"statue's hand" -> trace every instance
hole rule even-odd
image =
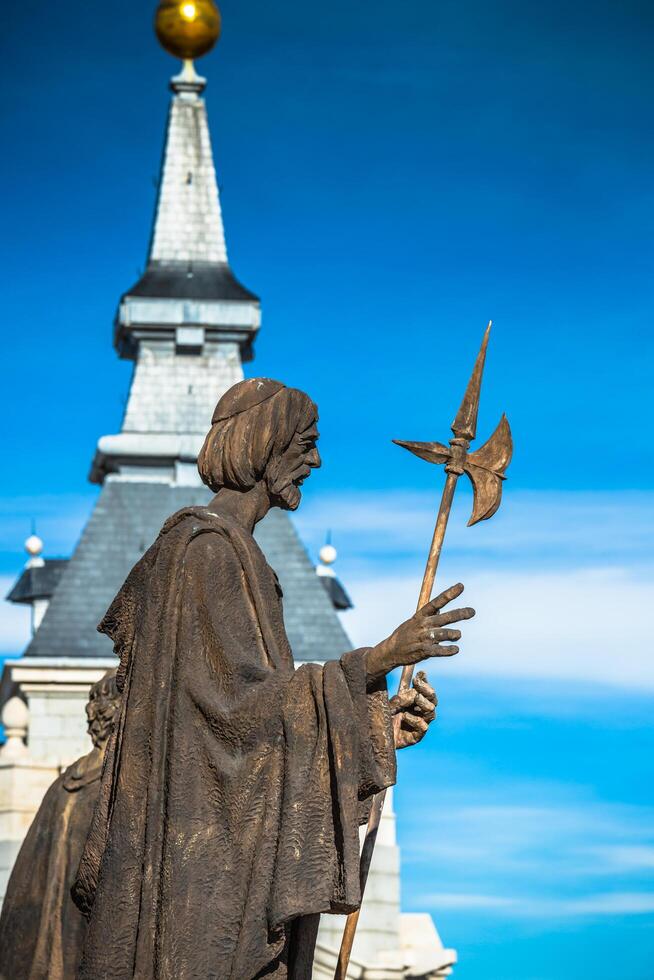
[[[416,663],[432,657],[452,656],[458,652],[458,646],[441,644],[459,640],[461,635],[460,630],[446,628],[453,623],[471,618],[476,614],[473,608],[462,608],[441,612],[442,608],[462,593],[464,588],[461,583],[446,590],[419,610],[413,617],[401,625],[385,640],[367,652],[366,668],[369,687],[374,687],[384,676],[395,668]]]
[[[400,716],[400,724],[395,739],[395,745],[397,749],[417,744],[425,735],[429,725],[436,717],[436,708],[438,701],[434,690],[428,681],[424,671],[419,671],[413,681],[413,687],[401,692],[390,700],[391,714]]]

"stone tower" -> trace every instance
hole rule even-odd
[[[261,317],[259,298],[236,279],[229,264],[203,91],[206,83],[187,62],[182,73],[171,80],[172,91],[158,195],[145,274],[120,298],[114,326],[114,346],[119,356],[134,361],[131,385],[120,433],[100,437],[91,467],[90,480],[101,487],[96,505],[71,558],[63,564],[41,559],[38,570],[29,562],[9,598],[38,607],[34,633],[22,659],[5,663],[0,701],[11,706],[11,718],[21,716],[15,697],[18,692],[28,707],[22,728],[27,751],[16,752],[22,738],[14,734],[10,752],[0,752],[0,897],[19,845],[46,787],[62,767],[88,750],[84,713],[89,686],[115,663],[109,640],[94,629],[129,571],[154,539],[167,516],[185,505],[206,503],[210,496],[197,477],[196,460],[215,405],[223,392],[243,377],[243,364],[251,360]],[[390,793],[351,969],[352,978],[445,977],[455,957],[451,950],[444,950],[429,917],[399,915],[399,859]],[[257,538],[283,587],[286,626],[296,662],[334,660],[351,647],[336,611],[340,604],[325,576],[318,576],[286,512],[272,511],[257,528]],[[316,977],[332,976],[342,922],[325,916],[316,955]]]

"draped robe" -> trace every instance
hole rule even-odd
[[[70,766],[49,788],[23,842],[10,877],[0,919],[0,980],[75,980],[88,924],[71,899],[70,892],[90,826],[100,786],[102,751],[96,748]]]
[[[323,667],[305,662],[296,672],[283,623],[281,589],[252,535],[232,520],[194,507],[170,517],[154,545],[136,565],[98,628],[111,636],[121,660],[117,682],[123,693],[120,715],[108,748],[100,798],[74,890],[75,900],[91,919],[79,980],[251,980],[262,977],[309,980],[319,913],[348,913],[360,906],[358,825],[366,819],[366,800],[395,781],[395,752],[386,688],[367,692],[363,651],[353,651]]]

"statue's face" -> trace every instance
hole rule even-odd
[[[288,448],[282,455],[271,461],[266,471],[266,481],[274,505],[286,510],[296,510],[301,500],[301,486],[311,473],[313,469],[321,466],[321,459],[317,447],[318,436],[317,419],[304,431],[296,433]]]
[[[114,720],[118,707],[118,700],[103,693],[92,693],[86,707],[87,719],[87,728],[95,748],[103,748],[108,740],[112,730]]]

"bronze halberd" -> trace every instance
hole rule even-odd
[[[185,508],[168,519],[155,543],[133,569],[99,627],[113,639],[120,662],[117,682],[124,695],[120,715],[108,750],[100,797],[74,889],[75,900],[90,920],[79,980],[310,979],[320,913],[350,913],[360,907],[359,825],[366,820],[372,796],[395,782],[395,742],[392,717],[396,713],[398,747],[418,742],[434,717],[435,695],[423,674],[409,694],[389,704],[385,676],[394,668],[454,653],[460,633],[450,625],[473,615],[472,609],[440,610],[462,590],[457,586],[427,605],[378,646],[346,653],[339,661],[295,667],[284,627],[280,584],[251,535],[255,526],[274,505],[291,511],[300,504],[302,483],[320,463],[316,405],[302,392],[263,378],[240,382],[223,399],[198,460],[200,475],[216,495],[207,507]]]
[[[9,881],[0,919],[0,980],[75,980],[87,929],[86,921],[72,901],[70,892],[86,840],[99,791],[103,757],[117,711],[119,698],[114,669],[91,687],[87,707],[88,730],[93,744],[93,750],[69,767],[47,791],[20,850]]]
[[[429,605],[458,478],[465,472],[472,482],[474,491],[474,507],[468,526],[492,517],[500,507],[503,475],[511,461],[513,445],[509,423],[504,414],[494,433],[480,449],[473,453],[468,452],[471,441],[475,439],[484,366],[492,322],[489,322],[463,400],[451,427],[453,437],[448,447],[436,442],[427,443],[394,441],[418,456],[431,462],[444,464],[447,475],[418,600],[417,615]],[[363,896],[384,804],[385,791],[380,791],[372,803],[360,859],[360,888]],[[345,980],[358,922],[359,908],[348,915],[341,944],[334,980]],[[414,665],[409,662],[403,668],[397,697],[398,703],[409,694]],[[396,716],[394,727],[397,738],[400,722]],[[450,591],[453,598],[463,587],[459,586]]]

